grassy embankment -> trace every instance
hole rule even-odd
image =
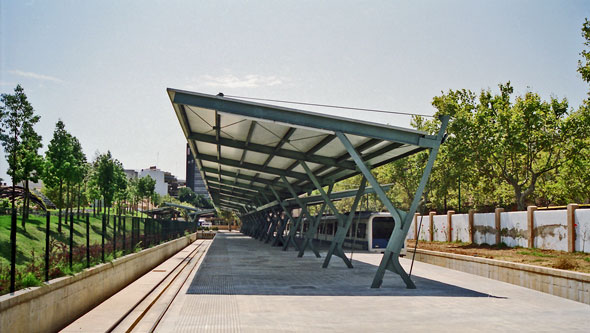
[[[46,217],[42,216],[31,215],[26,224],[26,232],[21,226],[21,216],[17,216],[17,265],[23,267],[32,261],[33,254],[37,260],[44,257],[45,247]],[[10,265],[10,233],[11,215],[0,215],[0,265]],[[62,234],[58,233],[58,217],[52,215],[50,223],[50,237],[56,241],[69,246],[70,225],[62,220]],[[86,219],[81,215],[79,220],[74,213],[74,245],[86,245]],[[101,244],[102,221],[102,217],[98,215],[93,218],[91,213],[90,218],[90,244]],[[111,241],[113,233],[113,221],[111,216],[106,232],[105,239],[105,243]],[[131,224],[131,218],[127,216],[126,221],[127,238],[130,238]],[[118,235],[122,236],[122,228]],[[118,248],[122,245],[118,243]]]

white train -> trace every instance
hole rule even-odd
[[[351,227],[346,236],[343,246],[345,251],[353,248],[356,250],[363,250],[373,252],[384,252],[394,228],[395,223],[390,213],[364,211],[355,213]],[[324,215],[321,220],[314,239],[321,244],[330,244],[338,228],[338,222],[335,216],[331,215]],[[303,232],[305,233],[309,226],[306,218],[303,225]],[[405,244],[403,245],[401,256],[406,254]]]

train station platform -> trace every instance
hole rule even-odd
[[[341,260],[333,260],[328,268],[321,269],[322,261],[311,254],[298,259],[294,250],[285,251],[236,232],[219,232],[209,247],[203,259],[186,279],[154,328],[156,332],[295,332],[352,331],[387,332],[395,330],[410,331],[431,331],[587,331],[590,306],[517,286],[415,261],[412,278],[418,289],[407,289],[398,274],[386,273],[382,288],[371,290],[370,285],[382,255],[377,253],[352,253],[354,269],[348,269]],[[402,259],[402,265],[409,271],[410,259]],[[150,331],[135,327],[135,331]]]

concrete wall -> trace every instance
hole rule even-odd
[[[524,247],[528,247],[527,220],[527,212],[505,212],[501,214],[501,241],[511,247],[519,246]],[[495,244],[495,238],[494,238],[487,244]]]
[[[529,230],[529,214],[532,214],[532,226],[533,242],[531,246],[536,248],[569,251],[572,247],[576,251],[590,253],[590,208],[577,208],[572,212],[576,221],[571,222],[575,231],[573,245],[568,236],[568,214],[566,209],[558,210],[537,210],[535,206],[530,211],[510,212],[499,212],[500,228],[496,227],[496,213],[475,213],[473,217],[473,243],[478,244],[496,244],[498,232],[500,236],[500,241],[511,247],[519,246],[524,247],[529,247],[529,241],[531,230]],[[430,216],[424,215],[422,225],[419,235],[420,240],[430,241],[430,221],[432,217],[433,241],[447,241],[449,229],[448,222],[448,215],[436,215]],[[451,241],[470,242],[469,214],[451,214]],[[408,233],[407,239],[414,239],[414,225]],[[412,223],[420,222],[420,215]]]
[[[417,249],[415,259],[419,261],[465,272],[513,284],[588,304],[590,305],[590,274],[562,270],[529,265],[490,259]],[[412,255],[414,249],[408,249],[408,256]]]
[[[447,216],[445,215],[436,215],[438,216],[434,216],[433,233],[434,237],[433,240],[436,241],[446,241],[447,239]]]
[[[456,241],[469,242],[469,214],[453,214],[452,217],[452,221],[451,240]]]
[[[6,295],[0,297],[0,332],[49,332],[58,331],[138,278],[194,241],[196,237],[193,233],[190,237],[184,237],[132,254],[117,259],[112,262],[95,266],[73,276],[64,277],[52,280],[42,287],[29,288]]]
[[[566,251],[568,250],[567,245],[568,244],[567,237],[567,218],[565,210],[558,210],[554,211],[535,211],[534,216],[535,248],[550,249]]]
[[[474,227],[475,231],[474,236],[474,243],[479,244],[487,243],[488,244],[494,244],[496,232],[495,227],[495,213],[482,213],[480,214],[475,214],[474,219]]]
[[[576,232],[575,249],[582,252],[590,253],[590,223],[587,222],[590,221],[590,209],[577,209],[575,212],[576,221],[575,228]]]

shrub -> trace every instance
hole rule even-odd
[[[22,288],[33,287],[41,285],[41,283],[37,278],[32,272],[27,272],[21,279],[20,283]]]

